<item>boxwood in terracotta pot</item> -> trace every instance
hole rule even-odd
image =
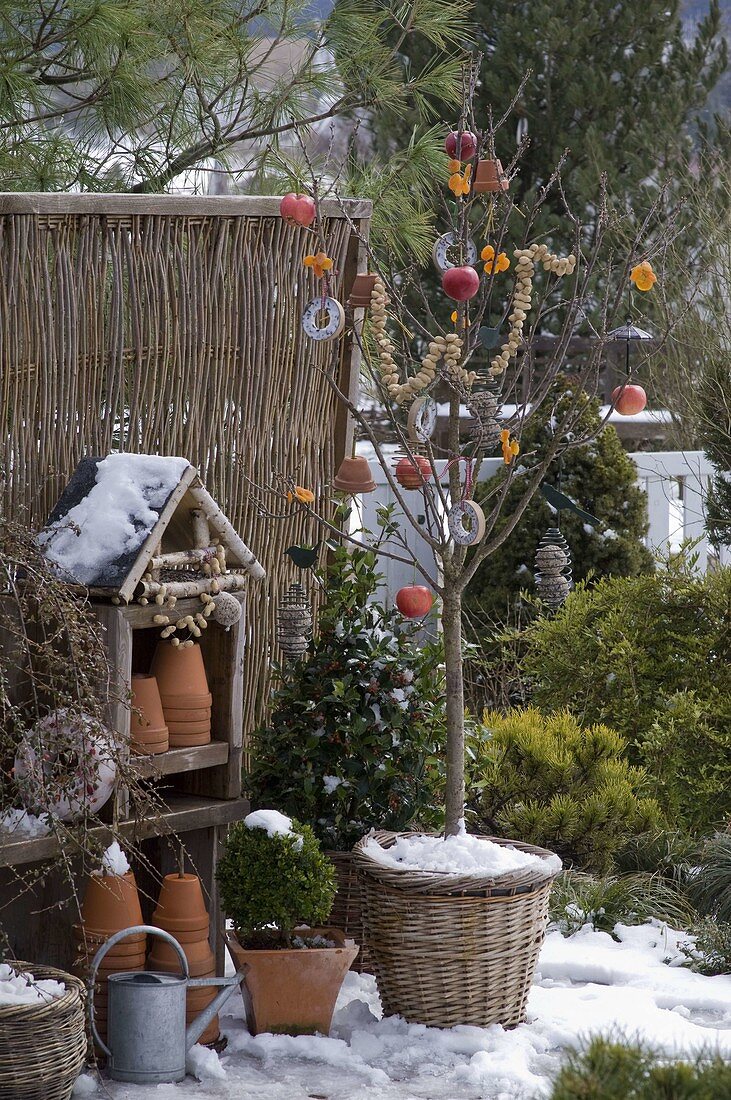
[[[238,968],[247,967],[244,995],[247,1011],[247,1023],[252,1034],[270,1032],[291,1034],[328,1033],[339,988],[358,950],[339,930],[322,926],[329,916],[336,890],[334,867],[322,852],[312,829],[274,810],[257,811],[232,826],[216,870],[224,910],[235,930],[226,940]]]

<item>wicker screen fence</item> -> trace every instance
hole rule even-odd
[[[0,388],[3,413],[2,490],[6,512],[35,527],[43,524],[80,457],[118,450],[186,456],[199,469],[205,485],[267,570],[267,581],[249,588],[244,729],[247,734],[265,712],[270,657],[276,656],[274,624],[278,597],[296,573],[284,552],[290,544],[319,537],[302,515],[273,521],[257,513],[255,487],[269,488],[278,475],[291,476],[295,482],[325,493],[337,464],[351,446],[350,425],[318,368],[329,367],[338,354],[341,387],[352,395],[357,387],[358,356],[346,337],[337,344],[310,341],[301,330],[300,317],[316,286],[301,264],[313,241],[308,231],[282,223],[277,198],[98,195],[0,194]],[[342,301],[365,258],[357,234],[366,234],[371,204],[350,199],[341,207],[323,203],[325,238],[337,272],[334,292]]]

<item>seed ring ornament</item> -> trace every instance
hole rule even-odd
[[[456,544],[463,546],[469,546],[474,545],[481,541],[485,534],[486,523],[484,513],[480,505],[472,499],[464,499],[453,505],[447,515],[447,522],[450,535]]]
[[[523,326],[532,305],[532,283],[536,265],[541,262],[545,271],[560,276],[573,273],[577,262],[574,253],[562,258],[550,252],[546,245],[533,243],[527,248],[514,250],[514,255],[517,261],[516,270],[516,279],[512,302],[512,311],[508,318],[511,325],[507,341],[501,345],[500,352],[491,360],[489,372],[492,377],[498,377],[504,373],[510,358],[514,357],[521,342]]]
[[[451,231],[440,236],[433,246],[432,257],[435,266],[440,275],[456,266],[473,266],[477,259],[477,248],[472,239],[468,238],[466,246],[466,255],[463,262],[453,263],[448,258],[449,250],[458,244],[457,234]]]
[[[337,300],[329,296],[318,296],[310,301],[303,312],[301,324],[305,333],[309,338],[319,342],[332,340],[336,338],[342,333],[345,323],[345,315],[343,307]],[[318,324],[318,317],[323,311],[327,316],[327,322],[321,328]]]
[[[417,443],[425,443],[430,439],[435,429],[437,418],[437,404],[430,396],[421,396],[414,400],[408,414],[407,423],[408,436],[411,441]]]

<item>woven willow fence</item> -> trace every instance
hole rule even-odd
[[[352,395],[357,384],[358,358],[349,342],[313,344],[302,332],[299,316],[316,288],[301,264],[314,239],[305,230],[286,226],[278,215],[279,199],[258,197],[194,198],[171,196],[0,194],[0,388],[4,420],[1,458],[5,509],[32,525],[42,525],[80,457],[118,450],[186,456],[198,468],[208,489],[267,569],[267,581],[249,588],[244,731],[249,732],[267,704],[269,658],[276,656],[274,622],[278,597],[296,572],[283,552],[292,543],[318,539],[303,516],[276,522],[257,514],[255,487],[269,487],[280,474],[325,493],[335,468],[351,444],[349,423],[319,370],[339,355],[340,384]],[[363,234],[370,214],[370,203],[350,199],[341,211],[334,203],[322,204],[327,245],[338,273],[334,291],[342,301],[363,258],[351,221]]]

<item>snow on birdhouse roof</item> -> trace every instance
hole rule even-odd
[[[240,567],[257,580],[265,573],[201,483],[197,470],[183,457],[115,453],[107,456],[82,458],[38,538],[45,556],[65,581],[128,600],[166,537],[174,550],[187,550],[185,519],[192,509],[201,509],[217,540],[226,547],[228,566]]]

